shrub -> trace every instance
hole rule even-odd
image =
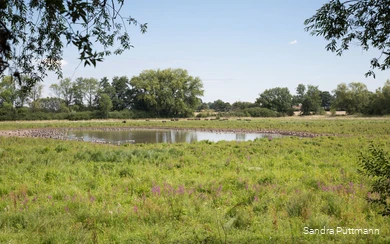
[[[325,109],[322,107],[318,109],[318,114],[321,115],[325,115],[326,113]]]
[[[336,114],[336,109],[335,108],[331,108],[330,110],[331,114],[331,116],[335,116]]]
[[[325,204],[322,206],[321,211],[326,214],[330,216],[332,216],[332,215],[338,218],[340,218],[341,214],[341,206],[342,206],[340,198],[339,198],[332,194],[327,194],[322,198],[324,198]]]
[[[389,202],[390,198],[390,154],[376,144],[370,143],[367,153],[361,152],[359,156],[359,163],[360,168],[359,172],[364,175],[373,178],[373,182],[371,191],[366,199],[370,202],[379,204],[385,209],[379,213],[385,216],[390,214],[390,206]]]
[[[81,112],[77,112],[73,111],[69,113],[67,118],[70,120],[89,120],[93,118],[93,115],[91,111]]]
[[[152,112],[140,110],[131,110],[132,114],[133,114],[133,118],[155,118],[156,116],[156,114]]]
[[[206,118],[210,116],[210,113],[199,113],[195,116],[198,118]]]
[[[291,108],[289,110],[288,108],[287,115],[290,116],[294,116],[294,110],[295,109]]]
[[[252,117],[277,117],[277,112],[266,108],[254,107],[252,108],[250,108],[244,109],[244,112],[248,114]]]
[[[131,119],[135,117],[133,112],[129,110],[124,110],[120,111],[116,111],[110,112],[108,113],[108,117],[114,119]]]
[[[286,205],[286,209],[289,216],[292,217],[302,217],[305,219],[309,218],[310,213],[309,204],[310,206],[311,198],[312,198],[311,194],[307,193],[304,193],[300,195],[295,195],[289,199],[289,200]]]

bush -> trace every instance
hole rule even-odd
[[[135,117],[133,112],[129,110],[124,110],[120,111],[116,111],[110,112],[108,114],[108,118],[117,119],[131,119]]]
[[[139,110],[131,110],[134,119],[139,118],[155,118],[156,116],[156,114],[152,112]]]
[[[322,107],[318,109],[318,114],[321,115],[325,115],[326,113],[325,109]]]
[[[335,108],[331,108],[330,111],[331,112],[331,116],[336,116],[336,112],[337,112]]]
[[[371,143],[368,149],[367,153],[360,152],[358,165],[359,163],[360,168],[359,172],[363,175],[370,177],[372,177],[373,181],[372,187],[367,198],[368,202],[376,203],[380,204],[384,209],[380,213],[385,216],[390,214],[390,154],[382,148],[375,144]]]
[[[248,114],[252,117],[277,117],[277,112],[266,108],[254,107],[252,108],[250,108],[244,109],[244,112]]]
[[[14,108],[12,107],[3,107],[1,108],[0,109],[0,120],[5,120],[3,121],[10,120],[15,120],[16,118],[16,112]]]
[[[210,113],[199,113],[195,116],[198,118],[206,118],[210,116]]]
[[[296,111],[292,108],[291,108],[287,111],[287,115],[290,116],[294,116],[295,113],[293,112]]]
[[[93,118],[94,117],[91,111],[81,112],[77,112],[73,111],[69,113],[67,119],[72,120],[89,120]]]

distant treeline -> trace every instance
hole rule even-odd
[[[378,88],[375,92],[370,92],[365,84],[356,82],[348,84],[342,83],[337,86],[332,92],[319,90],[317,86],[299,84],[296,89],[296,95],[291,95],[289,89],[279,87],[268,89],[261,93],[254,103],[248,102],[236,102],[232,104],[218,100],[211,103],[202,103],[198,110],[207,111],[210,109],[218,112],[222,112],[228,115],[241,116],[266,117],[292,115],[296,111],[300,111],[301,115],[319,114],[323,114],[327,111],[331,111],[333,114],[337,111],[346,111],[347,114],[380,115],[390,114],[390,80],[387,80],[382,88]]]
[[[51,85],[50,90],[54,93],[53,97],[42,98],[43,84],[37,84],[29,90],[23,85],[24,76],[21,83],[15,81],[10,77],[4,77],[0,83],[0,120],[41,120],[58,119],[81,120],[104,118],[131,119],[142,118],[177,118],[194,116],[194,111],[199,112],[197,116],[201,117],[208,116],[268,117],[291,116],[298,110],[302,115],[321,114],[330,111],[334,114],[336,110],[344,110],[348,114],[381,115],[390,114],[390,80],[386,81],[383,87],[378,89],[374,92],[369,91],[364,83],[339,84],[332,92],[319,90],[317,86],[299,84],[296,89],[296,95],[292,95],[288,88],[277,87],[265,90],[254,102],[235,102],[231,104],[220,100],[208,103],[202,102],[203,90],[203,85],[200,78],[189,76],[187,71],[182,69],[166,69],[164,70],[145,70],[139,76],[135,76],[130,79],[126,77],[115,77],[110,81],[105,77],[100,80],[93,78],[78,78],[73,81],[67,78]]]

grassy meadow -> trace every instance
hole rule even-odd
[[[56,121],[32,122],[0,122],[0,130],[11,130],[31,128],[130,127],[267,130],[307,132],[328,135],[312,138],[287,137],[276,139],[265,138],[246,142],[213,142],[205,141],[188,144],[131,144],[119,146],[36,138],[0,137],[0,243],[282,243],[390,243],[390,219],[378,214],[380,207],[367,202],[371,180],[359,174],[357,164],[359,153],[365,151],[371,142],[379,144],[388,151],[390,147],[390,118],[316,118],[286,118],[216,121],[183,121],[163,123],[159,121],[88,121],[78,122]],[[380,229],[380,234],[305,234],[305,227],[312,229],[347,228]]]

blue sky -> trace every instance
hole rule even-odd
[[[65,77],[94,77],[99,79],[103,77],[126,76],[130,78],[147,69],[183,68],[188,70],[190,75],[200,77],[203,82],[205,91],[202,100],[208,103],[218,99],[228,102],[245,101],[253,102],[266,89],[277,87],[288,87],[293,95],[298,84],[315,85],[322,90],[333,91],[339,83],[362,82],[372,91],[382,86],[390,76],[390,71],[376,71],[376,79],[364,77],[364,73],[368,71],[371,58],[379,56],[379,52],[374,50],[365,53],[359,46],[352,47],[341,57],[325,50],[326,41],[321,37],[314,37],[304,31],[304,20],[311,17],[327,0],[275,0],[271,1],[259,0],[200,0],[194,1],[172,0],[126,1],[121,13],[125,16],[132,16],[142,23],[148,22],[148,32],[142,35],[136,27],[128,28],[134,48],[125,52],[123,55],[106,58],[104,62],[98,64],[97,68],[78,66],[77,51],[69,47],[65,49],[63,71]],[[50,96],[49,85],[58,81],[54,74],[45,79],[45,96]]]

